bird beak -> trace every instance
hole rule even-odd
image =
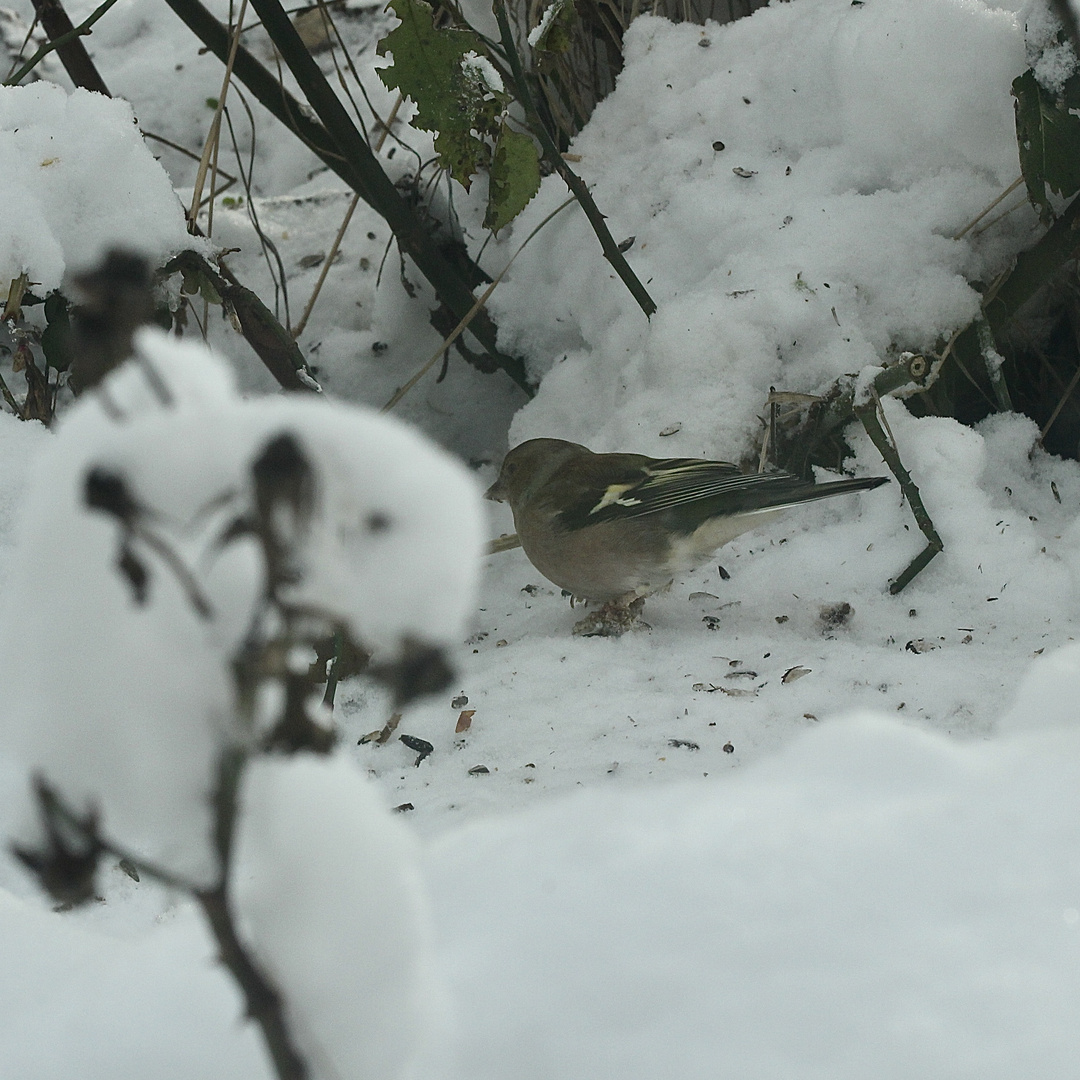
[[[487,490],[484,494],[484,498],[491,501],[502,502],[506,502],[506,494],[501,485],[501,476]]]

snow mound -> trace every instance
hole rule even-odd
[[[0,219],[0,282],[28,273],[35,290],[43,294],[59,289],[68,271],[83,271],[98,263],[108,250],[119,246],[144,256],[156,267],[177,251],[200,244],[186,232],[184,214],[167,175],[143,142],[130,103],[81,89],[69,94],[54,84],[40,82],[20,87],[0,87],[0,188],[4,193],[4,212]]]
[[[437,914],[440,956],[450,976],[460,1024],[456,1064],[434,1076],[541,1080],[574,1075],[606,1080],[717,1076],[905,1080],[915,1076],[1011,1078],[1071,1074],[1080,1051],[1080,862],[1080,733],[1074,730],[964,744],[865,714],[821,726],[775,755],[721,781],[613,793],[585,792],[516,817],[476,823],[433,844],[426,862]]]
[[[209,799],[223,747],[250,734],[237,730],[232,664],[263,597],[263,551],[251,536],[237,535],[235,526],[253,513],[253,465],[275,440],[287,437],[313,469],[315,509],[299,535],[297,580],[283,591],[286,601],[347,624],[354,640],[392,660],[415,644],[449,649],[460,642],[469,616],[482,538],[479,492],[463,465],[396,421],[314,396],[240,400],[220,362],[200,347],[179,344],[156,332],[143,331],[137,357],[76,406],[36,471],[18,550],[10,569],[0,631],[0,746],[32,770],[39,770],[76,804],[99,806],[110,838],[194,880],[209,883],[215,876]],[[90,502],[91,483],[116,483],[135,510],[137,529]]]
[[[558,435],[597,450],[740,459],[760,429],[757,418],[770,387],[819,393],[840,375],[881,363],[890,348],[927,349],[977,314],[979,297],[968,281],[989,281],[1032,236],[1035,215],[1025,208],[980,236],[953,237],[1019,174],[1010,84],[1026,68],[1023,32],[1016,15],[977,0],[804,0],[771,6],[726,26],[674,24],[652,16],[636,19],[625,36],[626,67],[571,149],[617,242],[634,237],[626,258],[659,306],[650,322],[606,263],[581,213],[566,210],[522,256],[490,301],[506,347],[523,351],[544,383],[515,421],[510,440]],[[553,175],[515,227],[514,245],[565,197],[565,184]],[[661,431],[682,424],[679,433],[661,439]]]

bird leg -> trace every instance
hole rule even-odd
[[[650,629],[649,625],[640,618],[645,599],[641,596],[610,602],[583,618],[575,624],[572,631],[575,636],[594,636],[617,637],[630,630]]]

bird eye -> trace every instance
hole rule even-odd
[[[374,511],[367,516],[365,523],[367,530],[373,534],[378,534],[389,530],[392,523],[390,517],[386,514],[380,511]]]

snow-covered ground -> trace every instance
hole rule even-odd
[[[1042,452],[1031,420],[1000,414],[971,429],[885,401],[888,422],[946,548],[898,597],[886,587],[925,543],[896,485],[807,507],[734,543],[645,607],[649,629],[614,640],[571,637],[577,614],[517,550],[487,557],[452,691],[408,708],[398,730],[435,746],[422,763],[402,742],[359,743],[390,716],[386,694],[360,681],[337,690],[345,758],[371,777],[378,801],[401,812],[384,820],[340,771],[253,780],[241,892],[253,935],[266,937],[319,910],[296,940],[319,959],[311,979],[287,947],[273,965],[296,974],[299,1015],[344,986],[374,1011],[348,1035],[306,1019],[320,1076],[472,1078],[656,1077],[857,1078],[1074,1076],[1080,1059],[1080,777],[1078,609],[1080,465]],[[508,440],[555,435],[607,450],[742,460],[754,456],[768,387],[814,394],[905,349],[931,349],[978,310],[972,280],[990,281],[1040,230],[1018,191],[992,226],[953,238],[1019,175],[1009,85],[1036,57],[1042,9],[1017,0],[791,0],[724,28],[638,19],[626,38],[627,69],[573,147],[580,171],[660,308],[650,323],[609,270],[579,211],[566,209],[525,250],[490,302],[505,339],[543,380],[535,400],[453,358],[444,382],[430,374],[396,410],[491,480]],[[0,863],[0,1077],[267,1077],[269,1065],[192,906],[109,865],[89,910],[53,914],[11,862]],[[410,300],[391,252],[376,289],[387,227],[361,204],[301,343],[330,393],[379,407],[437,348],[424,284]],[[162,4],[120,0],[88,41],[111,89],[130,98],[141,126],[197,149],[221,75]],[[283,254],[294,322],[318,270],[299,261],[329,247],[349,195],[262,115],[255,151],[260,220]],[[32,468],[56,438],[0,416],[0,570],[11,596],[49,608],[50,578],[10,582]],[[214,241],[241,249],[230,265],[268,301],[275,292],[243,208],[216,207]],[[566,190],[551,176],[532,205],[481,257],[494,274]],[[369,64],[386,15],[370,10],[344,20],[377,109],[393,105]],[[211,336],[250,393],[273,389],[236,334],[215,322]],[[452,200],[473,251],[482,244],[483,183]],[[49,265],[58,278],[89,256],[59,226]],[[19,817],[19,766],[3,761],[0,807],[5,822]],[[853,464],[867,474],[885,469],[868,437],[852,429]],[[0,130],[0,177],[23,185],[13,157],[14,137]],[[0,280],[21,236],[6,214],[0,225]],[[174,223],[149,245],[168,249],[180,220],[158,183],[155,206]],[[17,668],[21,612],[4,608],[9,664]],[[310,873],[274,879],[274,845]],[[182,194],[194,166],[171,152],[165,159]],[[365,859],[385,860],[386,889],[371,889]],[[338,826],[351,807],[364,819],[358,840]],[[490,536],[512,528],[507,511],[491,507]],[[394,1019],[372,1021],[383,1000],[406,1001]],[[429,137],[401,129],[402,139],[428,158]],[[387,166],[401,175],[414,158],[399,145]],[[50,658],[36,655],[26,669],[48,680]],[[71,187],[100,195],[92,169]]]

